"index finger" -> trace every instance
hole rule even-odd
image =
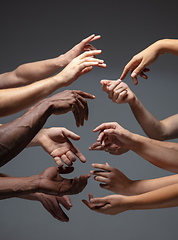
[[[81,162],[85,163],[86,161],[86,159],[82,153],[72,144],[72,146],[71,151],[79,158]]]
[[[84,92],[80,90],[74,90],[74,92],[75,92],[81,96],[85,98],[91,99],[95,99],[95,96],[91,94]]]
[[[96,132],[101,131],[105,129],[113,128],[113,123],[111,122],[107,123],[103,123],[96,127],[93,131],[94,132]]]
[[[110,172],[112,167],[108,165],[104,164],[94,163],[92,165],[93,168],[102,169],[102,170]]]
[[[132,61],[130,61],[125,67],[121,75],[120,80],[123,80],[125,78],[129,71],[131,67],[132,63]]]

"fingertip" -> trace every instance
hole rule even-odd
[[[132,78],[136,77],[137,75],[134,71],[131,75]]]

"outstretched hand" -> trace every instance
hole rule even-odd
[[[36,136],[33,140],[32,142],[35,141],[37,142],[36,145],[40,144],[46,152],[52,156],[59,167],[62,167],[64,162],[67,166],[71,166],[74,164],[72,163],[76,161],[76,155],[80,160],[82,163],[86,162],[86,158],[83,155],[72,143],[69,139],[70,138],[73,140],[78,141],[80,138],[80,136],[72,132],[65,128],[54,127],[52,128],[46,129],[42,129]]]
[[[72,111],[74,115],[76,122],[77,127],[85,125],[84,124],[84,120],[88,120],[88,107],[87,102],[84,98],[93,99],[96,97],[86,92],[85,92],[77,90],[67,90],[62,92],[61,92],[51,97],[46,99],[45,101],[49,102],[52,107],[51,110],[52,110],[52,114],[58,115],[68,113],[66,112]]]
[[[87,182],[88,178],[92,175],[88,174],[86,175],[82,175],[78,178],[76,177],[73,179],[67,179],[60,176],[60,174],[66,174],[70,173],[75,169],[72,167],[65,167],[61,168],[55,167],[51,167],[43,171],[39,176],[40,180],[39,181],[39,192],[57,196],[70,195],[81,193],[87,184]]]
[[[65,196],[61,197],[49,195],[41,193],[36,193],[38,197],[38,201],[40,201],[45,209],[55,218],[60,221],[64,222],[68,222],[69,220],[68,216],[66,215],[62,209],[59,204],[62,204],[65,209],[70,210],[70,209],[72,206],[70,199],[68,196]]]
[[[132,134],[132,133],[127,130],[126,130],[117,123],[115,122],[107,122],[109,123],[104,123],[100,125],[93,130],[93,132],[97,132],[100,131],[99,136],[98,134],[97,142],[100,144],[94,143],[90,148],[90,150],[94,150],[96,149],[94,148],[99,148],[108,149],[111,144],[114,144],[114,149],[117,145],[120,148],[121,154],[128,151],[129,148],[130,150],[130,146],[132,143],[132,138],[131,140]],[[100,150],[101,149],[97,149],[95,150]]]
[[[135,95],[130,89],[127,84],[123,82],[119,79],[117,80],[101,80],[100,82],[102,85],[102,90],[106,92],[108,95],[108,99],[109,97],[112,101],[118,103],[116,104],[128,103],[134,99]]]
[[[97,40],[101,38],[101,37],[102,36],[93,34],[88,37],[84,39],[79,43],[76,45],[70,50],[63,55],[63,59],[64,65],[65,66],[70,63],[73,59],[77,57],[84,51],[97,50],[95,47],[90,44],[90,42]]]
[[[156,44],[152,44],[147,48],[136,55],[128,62],[123,71],[120,78],[122,80],[125,78],[129,71],[131,71],[131,76],[135,85],[139,84],[138,83],[137,75],[138,76],[139,74],[142,78],[146,79],[148,78],[146,74],[145,73],[151,70],[148,68],[147,67],[154,63],[160,55],[159,48],[156,47]]]
[[[110,195],[105,197],[99,198],[93,198],[93,196],[90,192],[89,197],[89,201],[85,200],[82,200],[83,203],[89,208],[93,211],[100,213],[101,213],[109,215],[114,215],[118,214],[127,210],[123,203],[124,203],[124,200],[125,196],[119,195]]]
[[[93,163],[92,166],[93,167],[99,169],[90,171],[90,174],[96,176],[93,178],[97,181],[101,182],[100,185],[101,188],[111,191],[118,194],[129,195],[130,195],[130,191],[129,191],[131,187],[132,181],[124,175],[121,171],[116,168],[110,166],[108,163],[104,164]]]
[[[55,77],[57,80],[61,79],[62,81],[63,86],[68,86],[81,76],[91,71],[93,66],[96,66],[104,68],[106,67],[106,65],[103,60],[95,58],[94,56],[101,54],[102,51],[100,50],[90,50],[92,51],[87,51],[83,53],[77,57],[72,60],[60,73],[55,76]]]
[[[92,144],[89,148],[89,150],[93,150],[102,151],[108,152],[109,154],[116,155],[121,155],[129,151],[129,149],[126,149],[119,146],[113,143],[107,143],[103,145],[102,144],[101,142],[96,142]]]

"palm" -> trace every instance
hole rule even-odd
[[[60,196],[67,195],[77,194],[82,191],[85,187],[87,183],[87,179],[91,176],[90,175],[80,176],[80,178],[75,177],[74,179],[67,179],[60,176],[60,174],[65,174],[70,173],[74,170],[72,167],[62,168],[54,167],[50,167],[43,172],[40,177],[41,181],[40,180],[39,186],[40,190],[44,193],[52,195],[56,195]]]

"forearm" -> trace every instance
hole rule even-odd
[[[6,73],[0,75],[0,89],[10,88],[22,86],[27,85],[32,83],[49,77],[58,71],[65,66],[64,57],[64,55],[61,55],[61,56],[51,59],[35,62],[23,64],[18,67],[14,71]]]
[[[136,119],[148,137],[159,140],[164,140],[165,138],[165,132],[164,125],[153,116],[142,104],[136,96],[135,95],[129,103],[131,109]]]
[[[28,177],[0,177],[0,200],[10,198],[16,197],[20,197],[24,195],[31,194],[32,194],[30,198],[32,197],[33,199],[33,193],[34,193],[39,190],[38,189],[39,177],[37,174],[36,176]]]
[[[131,210],[148,209],[152,209],[165,208],[174,207],[178,206],[178,184],[175,184],[165,187],[146,193],[135,196],[131,196],[124,198],[126,199],[125,204],[127,210]]]
[[[48,79],[39,81],[28,86],[21,87],[19,88],[0,90],[0,117],[8,116],[8,115],[16,113],[25,109],[29,107],[52,93],[59,88],[63,86],[63,81],[59,74],[58,77],[52,77]]]
[[[178,173],[178,152],[175,148],[165,147],[166,142],[160,142],[156,140],[150,139],[133,133],[132,138],[132,144],[131,144],[129,149],[133,151],[143,158],[156,166],[166,170]]]
[[[0,126],[0,134],[1,138],[0,139],[0,166],[3,166],[5,164],[21,152],[29,143],[43,126],[47,119],[51,114],[51,106],[47,99],[43,100],[39,103],[32,107],[23,115],[12,122],[5,124]]]
[[[155,190],[161,188],[174,184],[178,183],[178,174],[175,174],[177,175],[173,175],[159,178],[154,179],[142,180],[135,180],[131,182],[129,189],[128,187],[129,193],[128,195],[136,195],[141,194]]]

